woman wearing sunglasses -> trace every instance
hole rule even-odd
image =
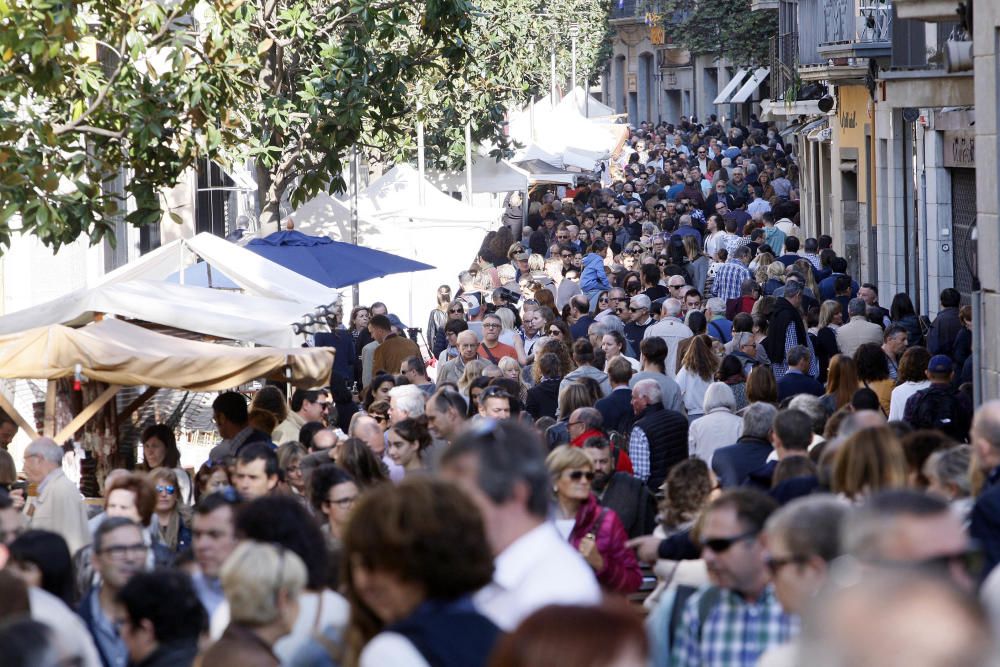
[[[642,577],[635,553],[626,547],[628,536],[617,515],[613,510],[601,507],[591,489],[594,471],[590,458],[579,448],[563,445],[553,450],[546,459],[556,501],[556,526],[593,569],[600,584],[608,590],[626,594],[638,590]]]
[[[177,476],[171,468],[157,468],[150,473],[150,478],[154,484],[157,495],[155,514],[158,523],[159,541],[173,553],[179,553],[190,546],[192,537],[190,527],[190,508],[179,501],[179,490]]]

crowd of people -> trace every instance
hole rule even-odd
[[[286,390],[267,383],[250,398],[233,391],[218,395],[211,409],[221,439],[198,471],[182,468],[173,429],[156,423],[142,431],[142,462],[106,476],[100,504],[86,503],[62,470],[63,446],[43,437],[27,445],[22,471],[0,450],[0,640],[8,665],[142,666],[534,667],[992,665],[1000,614],[1000,517],[1000,402],[972,408],[970,315],[956,290],[945,289],[933,321],[917,313],[906,293],[881,306],[876,285],[857,282],[829,236],[805,237],[798,225],[797,173],[774,128],[757,122],[724,129],[713,119],[636,127],[604,188],[598,180],[564,192],[511,196],[501,229],[488,235],[473,266],[439,289],[424,332],[406,326],[380,302],[356,307],[314,342],[338,350],[329,386]],[[0,416],[0,445],[7,446],[17,426]]]

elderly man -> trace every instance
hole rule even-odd
[[[867,303],[859,297],[850,300],[848,304],[848,313],[850,321],[839,327],[836,332],[837,343],[841,353],[847,356],[853,356],[858,347],[866,343],[883,344],[883,332],[882,327],[867,320]]]
[[[420,387],[411,384],[394,387],[389,391],[390,402],[389,413],[390,424],[395,424],[405,419],[418,417],[424,415],[426,395]]]
[[[629,455],[637,478],[646,482],[649,489],[654,493],[660,488],[672,466],[688,457],[688,420],[682,413],[664,408],[661,387],[655,380],[648,379],[637,382],[632,390],[632,405],[636,418],[629,439]]]
[[[467,330],[459,333],[457,337],[457,346],[460,354],[455,358],[442,364],[439,368],[437,375],[437,384],[449,383],[456,383],[461,378],[466,364],[476,359],[478,355],[479,338],[474,331]]]
[[[461,431],[465,424],[468,407],[463,397],[456,390],[449,388],[442,388],[429,398],[425,406],[425,414],[431,434],[436,438],[449,443],[453,441]]]
[[[734,444],[717,449],[712,458],[712,468],[722,487],[727,488],[740,485],[750,473],[764,465],[772,451],[770,438],[772,426],[777,410],[772,404],[759,402],[752,404],[745,409],[743,419],[743,429],[740,437]]]
[[[655,324],[646,329],[643,338],[646,339],[654,337],[660,338],[666,343],[668,352],[665,364],[664,373],[672,379],[676,376],[677,356],[677,350],[679,342],[694,335],[692,330],[680,319],[682,307],[681,303],[678,299],[670,298],[664,301],[661,310],[661,319]]]
[[[38,495],[25,506],[29,528],[50,531],[61,535],[66,541],[72,554],[91,542],[86,513],[79,491],[67,477],[61,468],[63,449],[50,438],[39,438],[27,446],[24,456],[24,474],[30,484],[38,485]]]

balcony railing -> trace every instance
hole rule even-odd
[[[890,0],[821,0],[819,8],[823,16],[824,30],[819,41],[823,44],[838,44],[853,43],[873,45],[889,44],[891,40],[892,18],[892,4]]]
[[[798,33],[793,32],[772,37],[770,41],[770,73],[772,96],[775,100],[788,98],[788,91],[797,82],[798,56]]]

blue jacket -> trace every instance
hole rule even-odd
[[[615,431],[624,434],[628,434],[634,417],[634,413],[631,403],[632,393],[628,386],[613,389],[612,393],[598,400],[594,406],[601,414],[603,418],[603,427],[606,432]]]
[[[753,437],[743,436],[736,443],[716,450],[713,456],[711,466],[723,488],[738,486],[746,479],[749,474],[764,465],[773,448],[768,441]]]
[[[604,259],[599,255],[595,253],[590,253],[583,258],[583,268],[580,279],[580,284],[581,290],[585,293],[596,292],[610,289],[610,284],[606,273],[604,269]]]
[[[811,376],[798,372],[788,371],[777,384],[779,402],[799,394],[809,394],[819,397],[824,395],[825,391],[824,386]]]
[[[977,499],[970,516],[969,533],[982,550],[984,557],[983,569],[981,575],[981,581],[985,579],[990,572],[1000,561],[1000,483],[1000,466],[991,472],[987,480],[988,486]]]

